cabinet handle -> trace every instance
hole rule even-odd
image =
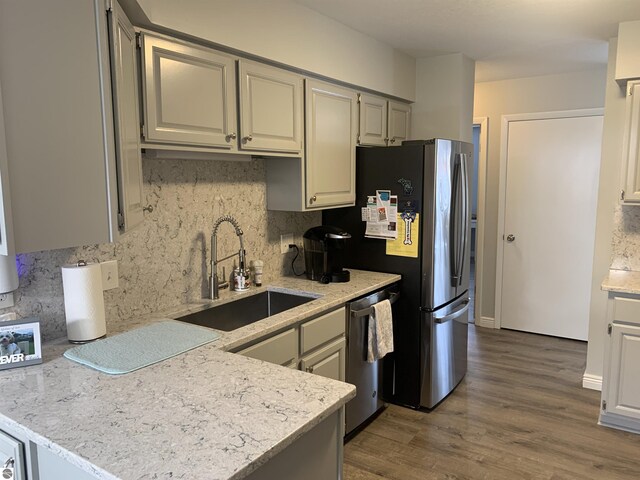
[[[252,140],[252,135],[248,135],[248,136],[243,137],[243,143],[251,142]]]
[[[311,204],[317,201],[317,197],[315,194],[314,196],[310,198],[310,204]]]
[[[15,464],[14,458],[13,457],[9,457],[6,461],[3,466],[3,468],[13,468]]]
[[[229,142],[231,140],[235,140],[237,137],[236,133],[231,133],[226,136],[226,141]]]
[[[313,373],[314,368],[312,367],[314,366],[310,366],[306,368],[306,371],[309,373]]]

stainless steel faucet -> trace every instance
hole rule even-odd
[[[225,282],[220,283],[217,271],[217,264],[220,262],[238,255],[239,259],[239,268],[242,275],[244,275],[245,269],[245,252],[243,242],[243,232],[235,218],[229,215],[221,216],[214,224],[211,239],[211,264],[210,287],[210,299],[219,299],[219,288],[224,288],[229,284]],[[219,226],[224,222],[228,222],[235,228],[235,232],[239,239],[240,249],[237,253],[232,254],[220,259],[217,258],[217,233]]]

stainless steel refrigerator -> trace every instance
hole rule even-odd
[[[353,235],[345,253],[346,267],[402,274],[401,292],[394,314],[394,353],[386,356],[383,362],[383,398],[391,402],[416,408],[432,408],[448,395],[466,374],[470,262],[470,213],[469,196],[473,146],[467,143],[443,139],[406,141],[399,147],[358,147],[356,171],[356,206],[323,211],[323,224],[341,227]],[[377,192],[386,190],[397,197],[397,211],[396,226],[400,239],[395,242],[365,236],[366,225],[362,210]]]

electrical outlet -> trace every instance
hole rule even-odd
[[[293,244],[293,234],[291,233],[287,233],[289,234],[284,234],[280,236],[280,240],[281,254],[286,254],[289,250],[289,244]]]
[[[14,306],[14,299],[13,292],[9,292],[9,293],[0,294],[0,309],[8,308]]]
[[[118,269],[117,260],[112,260],[100,263],[102,276],[102,282],[103,290],[108,290],[119,287],[118,274]]]

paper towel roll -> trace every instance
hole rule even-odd
[[[18,288],[19,283],[16,265],[16,255],[0,255],[0,293],[6,293],[14,291]]]
[[[69,341],[81,343],[91,341],[106,335],[106,327],[101,268],[99,264],[84,264],[80,262],[76,265],[62,265],[62,273],[67,334]]]

